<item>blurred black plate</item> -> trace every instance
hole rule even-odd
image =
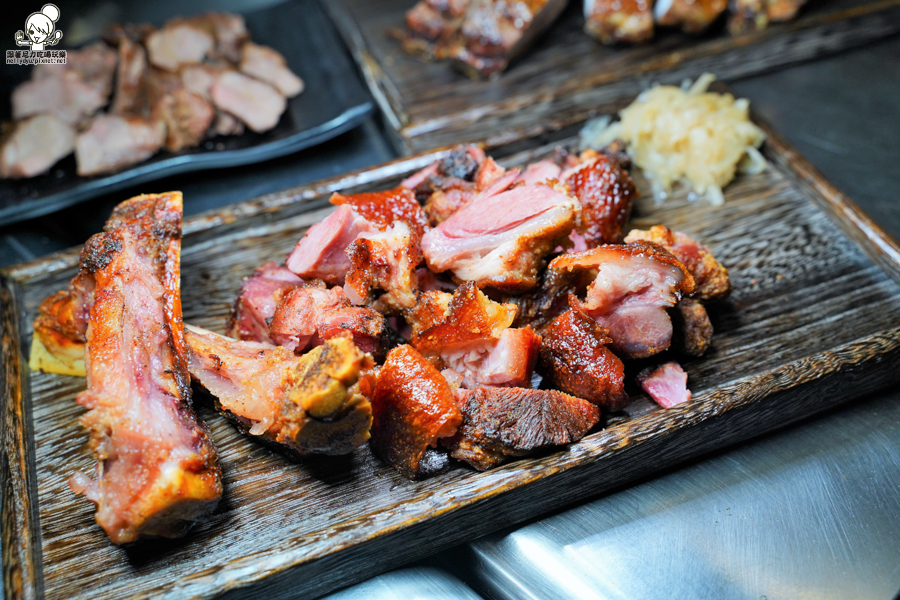
[[[0,226],[34,217],[128,186],[159,179],[172,174],[253,163],[294,152],[323,142],[359,125],[373,109],[370,97],[359,78],[355,67],[334,27],[317,0],[293,0],[287,3],[245,15],[251,39],[257,43],[271,46],[284,55],[291,69],[305,81],[305,91],[290,101],[276,128],[262,134],[248,132],[238,136],[222,136],[210,139],[197,147],[175,153],[163,151],[146,161],[114,174],[80,177],[76,175],[74,154],[56,164],[47,174],[24,180],[0,179]],[[9,120],[10,110],[9,97],[15,86],[30,77],[31,67],[4,65],[0,88],[4,118]],[[189,17],[190,11],[181,14]]]

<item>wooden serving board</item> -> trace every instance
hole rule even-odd
[[[726,205],[717,209],[677,194],[661,208],[655,207],[640,176],[635,174],[645,194],[636,209],[636,226],[662,223],[700,238],[730,270],[735,292],[710,313],[717,333],[706,357],[684,362],[694,400],[666,411],[639,395],[627,411],[568,448],[479,474],[461,463],[448,472],[421,482],[410,482],[372,456],[366,447],[343,459],[313,459],[297,464],[242,436],[210,407],[208,398],[196,393],[199,415],[209,423],[225,477],[225,495],[217,511],[182,540],[146,543],[133,548],[114,547],[94,521],[92,504],[68,490],[66,480],[75,471],[93,468],[75,396],[85,385],[84,379],[30,372],[26,366],[32,320],[41,299],[64,286],[76,270],[77,250],[2,271],[2,371],[2,530],[3,572],[7,598],[178,598],[309,598],[355,582],[413,559],[596,494],[868,394],[900,378],[900,247],[771,132],[764,149],[771,165],[762,175],[742,176],[726,188]],[[436,151],[306,187],[297,188],[186,220],[182,259],[184,321],[221,331],[242,277],[264,261],[283,257],[307,227],[327,213],[330,192],[386,188],[445,153]],[[507,165],[532,160],[553,150],[545,145],[506,158]]]
[[[708,71],[727,81],[846,49],[900,32],[900,0],[810,0],[797,20],[743,36],[730,36],[720,24],[703,36],[695,37],[669,30],[658,30],[653,40],[646,45],[606,47],[583,32],[582,0],[572,0],[557,22],[527,52],[496,80],[471,80],[445,62],[427,62],[404,54],[398,41],[388,36],[388,29],[404,27],[404,13],[415,4],[415,0],[328,0],[325,5],[337,24],[384,115],[387,127],[399,152],[404,155],[463,141],[484,140],[488,146],[500,145],[582,121],[615,98],[634,96],[653,82],[675,84]]]

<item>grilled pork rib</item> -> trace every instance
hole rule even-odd
[[[81,423],[90,430],[90,446],[97,460],[96,480],[77,472],[70,480],[70,487],[97,505],[96,520],[115,544],[131,543],[145,536],[177,537],[185,534],[192,524],[215,509],[223,490],[216,454],[205,425],[196,418],[191,407],[191,392],[181,315],[179,278],[182,201],[180,192],[139,196],[117,206],[102,232],[89,239],[82,252],[81,273],[94,279],[85,355],[88,388],[76,400],[88,410]]]

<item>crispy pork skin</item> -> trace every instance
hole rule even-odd
[[[219,109],[236,117],[254,132],[261,133],[274,128],[287,107],[285,97],[269,84],[235,71],[224,71],[210,89],[210,96],[213,104]]]
[[[568,444],[579,440],[599,421],[600,411],[596,406],[585,400],[557,391],[508,388],[480,388],[473,390],[458,390],[456,394],[463,418],[455,435],[440,442],[450,450],[451,456],[468,463],[481,472],[496,467],[514,457],[526,456],[546,448]]]
[[[269,335],[269,321],[274,317],[277,306],[285,292],[302,284],[303,280],[285,267],[271,261],[257,268],[251,275],[244,280],[227,325],[227,334],[234,338],[247,341],[266,342],[272,341]]]
[[[418,243],[418,236],[405,221],[399,220],[384,232],[370,233],[361,233],[346,251],[351,267],[346,277],[344,291],[353,304],[360,305],[366,304],[385,314],[399,314],[402,310],[411,308],[415,305],[418,282],[416,268],[423,259]]]
[[[334,192],[329,201],[333,204],[338,206],[347,205],[377,228],[383,230],[393,225],[396,220],[406,221],[415,231],[418,237],[424,234],[428,227],[427,219],[413,192],[407,188],[401,186],[393,189],[377,192],[369,192],[346,195]]]
[[[97,460],[96,480],[78,472],[70,480],[70,486],[97,505],[96,520],[115,544],[131,543],[145,536],[177,537],[185,534],[193,522],[214,510],[222,494],[222,483],[215,450],[204,425],[196,419],[191,407],[191,392],[181,315],[179,272],[182,202],[181,193],[139,196],[117,206],[102,232],[86,242],[81,259],[81,272],[95,279],[86,344],[87,389],[76,398],[88,411],[80,421],[90,432],[90,446]]]
[[[625,407],[629,399],[624,389],[624,364],[607,346],[613,341],[606,330],[598,324],[578,307],[574,306],[558,317],[542,332],[543,341],[540,352],[539,370],[550,385],[572,395],[585,399],[605,410],[615,412]]]
[[[682,262],[694,278],[695,288],[690,297],[703,301],[712,301],[726,297],[731,292],[731,285],[727,269],[713,256],[709,249],[684,233],[673,231],[662,225],[656,225],[647,230],[631,230],[625,239],[626,243],[649,242],[662,246]]]
[[[347,247],[355,240],[360,233],[377,231],[371,222],[360,215],[348,205],[339,205],[337,210],[321,221],[312,226],[287,257],[286,262],[287,268],[304,279],[320,279],[332,285],[342,285],[351,264],[346,252]]]
[[[614,44],[618,42],[637,43],[643,42],[652,38],[654,31],[653,15],[651,11],[651,3],[647,0],[584,0],[585,32],[594,37],[605,44]]]
[[[75,144],[75,133],[73,128],[52,114],[40,114],[15,123],[12,129],[0,142],[0,178],[23,178],[32,177],[46,172],[61,159],[73,151]]]
[[[656,402],[664,408],[670,408],[690,400],[691,394],[687,387],[688,376],[677,362],[671,361],[656,367],[649,367],[640,372],[637,378],[642,389]]]
[[[582,249],[590,249],[602,244],[620,243],[624,235],[624,229],[631,215],[633,201],[637,196],[636,188],[629,174],[616,159],[606,154],[586,151],[582,155],[582,162],[562,175],[564,182],[581,203],[582,210],[579,217],[577,229],[571,236],[576,243],[576,236],[580,237]]]
[[[296,96],[302,92],[304,87],[304,82],[288,68],[284,57],[272,48],[255,44],[248,41],[241,47],[241,57],[239,68],[241,72],[269,84],[276,89],[283,95],[288,98]]]
[[[186,64],[201,63],[206,56],[213,48],[215,42],[213,36],[202,28],[180,20],[173,20],[164,27],[149,34],[145,41],[150,63],[159,68],[172,72],[177,72],[180,66]]]
[[[428,449],[436,446],[440,438],[452,436],[463,419],[449,384],[439,372],[420,354],[407,344],[391,350],[377,376],[372,403],[373,420],[370,445],[375,454],[410,479],[417,479],[427,475],[423,459]]]
[[[557,185],[522,185],[491,195],[486,191],[422,237],[422,249],[429,268],[436,272],[449,270],[460,280],[475,281],[481,286],[488,286],[512,293],[527,291],[537,285],[539,272],[544,264],[544,257],[561,243],[571,232],[580,208],[578,200],[569,194],[565,188]]]
[[[361,369],[372,367],[371,358],[359,351],[348,338],[334,337],[301,357],[284,348],[262,343],[233,340],[203,329],[187,326],[185,336],[189,351],[190,376],[217,399],[217,408],[232,420],[243,432],[281,445],[295,455],[317,454],[340,455],[350,453],[368,439],[372,419],[370,401],[360,392]]]
[[[673,338],[673,345],[675,349],[684,354],[697,357],[702,356],[708,349],[711,343],[714,331],[708,314],[703,304],[691,298],[682,298],[675,306],[671,313],[675,326],[675,334]]]
[[[165,125],[159,121],[143,119],[138,117],[125,118],[111,115],[104,115],[94,119],[89,128],[78,135],[76,140],[75,151],[78,175],[85,176],[114,172],[132,164],[144,161],[160,149],[166,137]]]
[[[690,294],[694,288],[693,278],[684,265],[662,247],[649,243],[639,243],[624,245],[605,245],[583,252],[562,255],[551,261],[550,268],[571,270],[576,269],[597,269],[596,280],[588,287],[586,300],[578,305],[600,324],[609,330],[615,350],[626,358],[640,358],[650,356],[668,348],[672,338],[672,323],[665,309],[673,306],[683,295]]]
[[[363,351],[378,356],[383,355],[387,341],[388,329],[383,315],[369,308],[353,306],[341,287],[328,288],[321,281],[305,283],[284,293],[277,307],[269,326],[270,337],[277,343],[299,354],[309,348],[323,344],[326,340],[349,333],[356,344]]]

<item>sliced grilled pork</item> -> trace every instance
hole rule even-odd
[[[246,341],[265,342],[272,341],[269,335],[269,321],[274,317],[277,306],[285,292],[302,284],[303,280],[285,267],[271,261],[257,268],[250,276],[243,281],[241,291],[236,300],[227,327],[227,332],[231,337]]]
[[[166,137],[165,125],[159,121],[148,120],[137,117],[126,118],[112,115],[104,115],[94,119],[88,129],[79,134],[76,140],[75,151],[78,175],[85,176],[117,171],[129,165],[141,162],[156,153],[161,147]]]
[[[247,42],[242,45],[239,70],[245,74],[267,83],[289,98],[296,96],[304,90],[304,82],[289,69],[283,56],[272,48],[255,44],[251,42]]]
[[[562,255],[551,261],[550,268],[571,270],[578,269],[596,269],[596,278],[588,288],[585,301],[577,305],[609,331],[615,349],[626,358],[638,358],[650,356],[668,348],[672,338],[672,322],[665,309],[673,306],[683,295],[690,294],[694,288],[693,278],[684,265],[660,246],[647,243],[621,245],[605,245],[583,252]]]
[[[618,42],[638,43],[646,41],[652,38],[654,30],[653,17],[651,10],[651,3],[647,0],[585,0],[584,4],[585,26],[585,32],[596,38],[604,44],[614,44]]]
[[[579,440],[599,421],[600,411],[596,406],[586,401],[555,390],[540,390],[509,388],[479,388],[474,390],[457,390],[456,395],[462,414],[462,422],[454,436],[440,441],[456,459],[465,461],[481,472],[496,467],[514,457],[525,456],[546,448],[568,444]]]
[[[82,253],[81,270],[95,281],[86,345],[87,389],[76,398],[88,411],[80,421],[91,432],[90,445],[97,460],[96,480],[78,472],[70,480],[70,486],[97,505],[96,520],[115,544],[131,543],[144,536],[179,537],[195,522],[213,510],[222,494],[221,475],[207,429],[193,414],[185,345],[180,312],[179,265],[182,199],[180,193],[136,197],[117,206],[104,231],[88,240]]]
[[[392,350],[378,374],[372,401],[373,419],[370,446],[375,454],[411,480],[429,475],[426,453],[437,445],[439,439],[452,436],[462,421],[462,417],[449,385],[442,375],[423,357],[409,345],[402,345]]]
[[[672,361],[656,367],[649,367],[641,372],[637,378],[642,389],[656,402],[664,408],[669,408],[690,400],[692,394],[687,388],[687,382],[688,376],[677,362]]]
[[[119,59],[116,74],[116,85],[111,110],[114,114],[125,115],[135,114],[142,110],[146,102],[143,96],[143,83],[147,70],[147,59],[146,52],[141,44],[132,41],[126,37],[119,39],[118,48]]]
[[[249,36],[244,19],[241,15],[227,12],[209,12],[187,19],[179,19],[174,22],[182,22],[205,31],[215,39],[215,45],[209,53],[210,58],[236,63],[240,60],[242,47]]]
[[[72,152],[75,145],[75,133],[72,127],[51,114],[44,114],[34,116],[16,123],[11,130],[0,142],[0,178],[17,178],[32,177],[46,172],[58,161]]]
[[[37,80],[48,78],[61,78],[67,74],[73,74],[98,91],[103,97],[107,97],[111,92],[113,79],[116,69],[117,59],[116,52],[104,43],[97,42],[87,46],[80,50],[67,50],[66,64],[43,64],[35,65],[32,75],[32,79]]]
[[[212,102],[218,108],[238,118],[252,130],[258,133],[267,131],[275,127],[287,106],[285,98],[272,86],[234,71],[226,71],[217,78],[210,91]]]
[[[310,228],[288,256],[286,260],[286,267],[304,279],[321,279],[327,283],[342,285],[345,277],[351,266],[346,250],[359,234],[376,231],[375,227],[366,219],[345,204],[338,207],[336,211]]]
[[[404,220],[397,220],[393,226],[383,232],[371,233],[361,233],[346,251],[351,267],[346,276],[344,291],[353,304],[360,305],[366,304],[385,314],[396,314],[415,305],[418,282],[416,268],[423,259],[418,243],[418,236]]]
[[[270,337],[277,343],[299,354],[311,347],[321,345],[326,340],[349,333],[359,349],[377,356],[383,355],[387,341],[388,330],[383,315],[368,308],[353,306],[340,287],[327,288],[322,282],[308,282],[284,293],[269,326]]]
[[[484,192],[423,237],[422,250],[429,267],[436,272],[450,270],[459,280],[476,281],[481,286],[490,286],[507,292],[520,292],[535,287],[546,255],[560,244],[571,232],[580,208],[578,200],[568,194],[565,187],[540,184],[518,186],[503,192],[489,195],[489,191]],[[502,177],[492,188],[502,182]]]
[[[188,347],[191,376],[217,399],[217,408],[229,417],[243,432],[281,445],[294,454],[314,454],[340,455],[350,453],[368,439],[372,419],[370,401],[360,392],[361,369],[371,367],[371,359],[359,351],[347,338],[334,338],[300,357],[286,349],[262,343],[233,340],[203,329],[187,326],[185,336]]]
[[[580,201],[582,209],[576,230],[570,236],[579,251],[596,247],[602,244],[622,242],[625,227],[631,215],[633,201],[637,196],[636,188],[627,170],[613,156],[586,150],[582,155],[580,164],[560,176]]]
[[[201,27],[189,23],[179,19],[171,22],[161,29],[155,30],[147,36],[145,43],[150,63],[159,68],[172,72],[177,72],[180,66],[187,64],[201,63],[214,46],[215,42],[213,36]]]
[[[573,306],[553,321],[542,333],[543,341],[540,352],[540,371],[550,385],[565,392],[589,401],[607,411],[617,411],[623,409],[629,399],[624,389],[624,364],[606,347],[613,341],[608,332],[577,306]]]
[[[39,114],[51,114],[67,124],[75,126],[107,104],[107,95],[82,79],[78,74],[67,70],[62,76],[33,79],[18,86],[13,92],[11,97],[13,118],[18,121]]]
[[[728,0],[659,0],[654,7],[654,16],[656,23],[662,26],[679,26],[684,32],[693,34],[700,33],[709,27],[727,8]]]
[[[179,89],[164,96],[155,104],[151,113],[153,119],[164,122],[167,133],[165,143],[165,148],[173,152],[198,145],[205,137],[215,117],[215,110],[211,104],[200,96],[183,89]]]

